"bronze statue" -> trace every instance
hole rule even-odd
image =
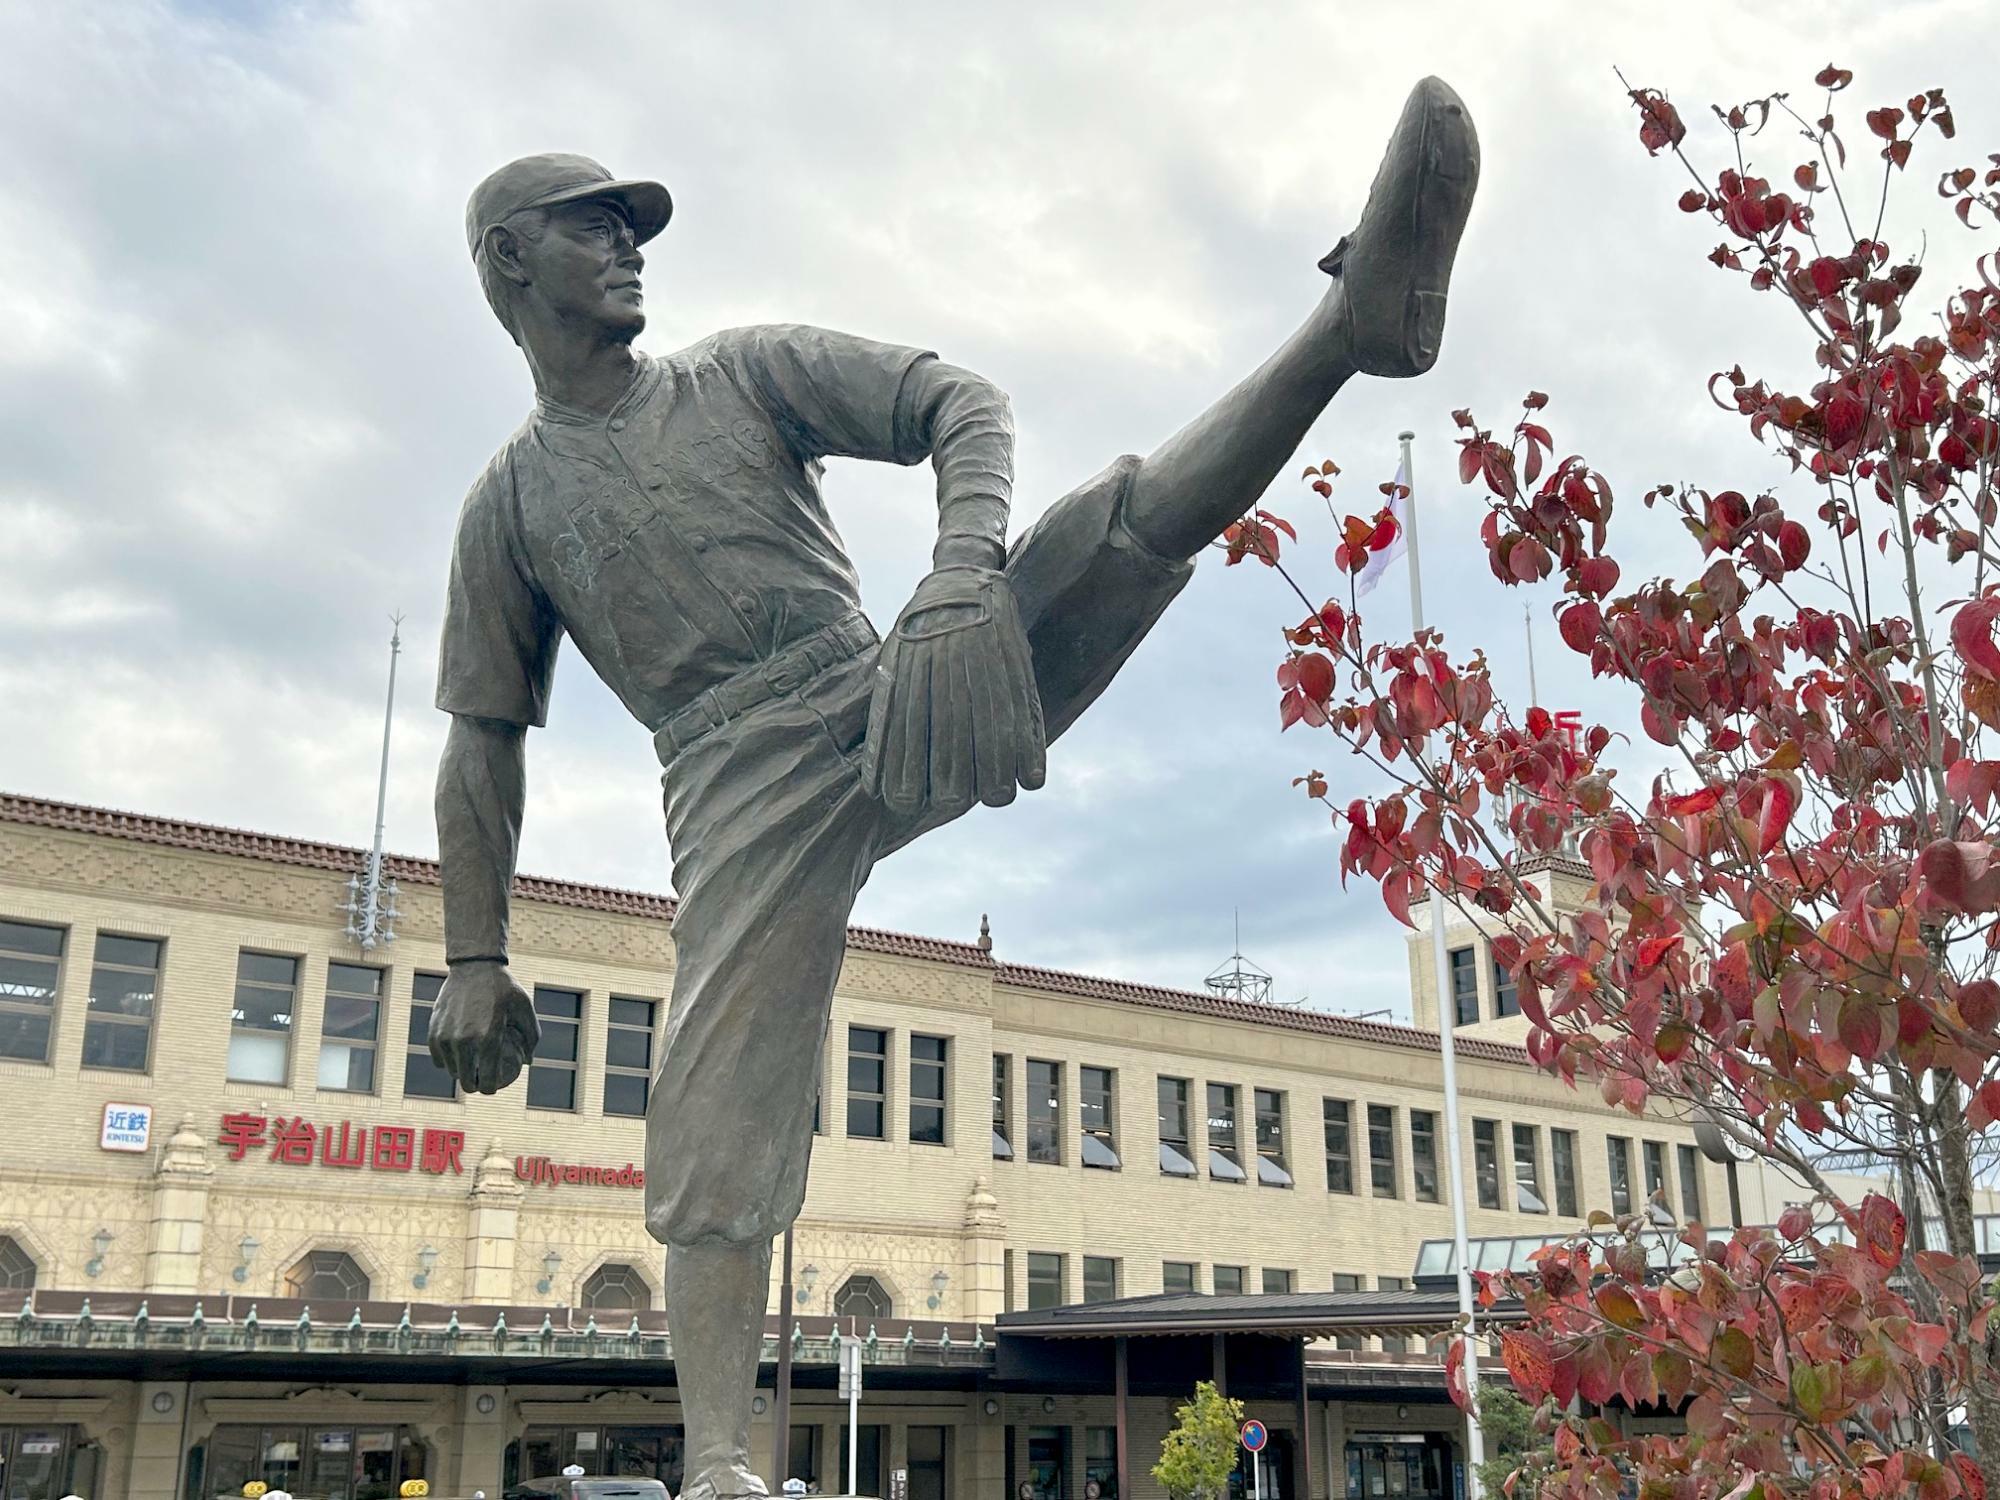
[[[1044,749],[1097,697],[1191,574],[1193,557],[1254,504],[1350,375],[1416,376],[1436,360],[1451,268],[1476,185],[1479,152],[1469,114],[1446,84],[1427,78],[1410,96],[1358,225],[1321,264],[1333,282],[1295,335],[1248,378],[1149,457],[1120,457],[1006,545],[1014,436],[1007,398],[988,382],[929,353],[802,326],[731,329],[664,358],[633,350],[644,321],[640,247],[667,224],[672,202],[659,183],[617,179],[588,158],[549,154],[509,163],[480,184],[467,207],[467,242],[492,309],[527,357],[539,400],[468,494],[452,560],[436,702],[453,717],[436,790],[449,971],[431,1027],[432,1054],[470,1090],[490,1094],[514,1081],[538,1044],[534,1005],[507,972],[508,899],[525,796],[524,730],[544,722],[557,644],[565,633],[656,740],[678,904],[673,993],[647,1120],[647,1225],[668,1248],[666,1290],[695,1500],[765,1494],[746,1451],[772,1245],[803,1204],[821,1051],[853,901],[878,858],[978,803],[1001,805],[1044,780]],[[932,569],[881,644],[859,608],[856,578],[819,492],[820,459],[833,455],[935,465],[940,516]]]

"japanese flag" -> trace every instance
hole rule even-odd
[[[1362,597],[1369,593],[1394,561],[1403,555],[1406,545],[1410,499],[1408,492],[1408,475],[1400,462],[1394,481],[1395,488],[1387,506],[1395,522],[1395,535],[1389,545],[1378,551],[1372,551],[1355,581],[1356,598]]]

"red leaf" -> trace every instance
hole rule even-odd
[[[1589,654],[1596,642],[1601,624],[1601,611],[1596,603],[1585,600],[1568,607],[1559,617],[1559,631],[1564,641],[1572,650],[1581,654]]]
[[[1698,791],[1678,796],[1667,797],[1662,800],[1662,810],[1669,816],[1678,818],[1707,812],[1718,806],[1722,798],[1722,789],[1717,786],[1710,786]]]
[[[1981,1033],[1992,1032],[2000,1022],[2000,984],[1989,978],[1981,978],[1962,985],[1957,993],[1957,1004],[1960,1015],[1968,1029]]]
[[[1861,1246],[1878,1266],[1891,1270],[1900,1263],[1907,1226],[1903,1212],[1893,1201],[1878,1194],[1871,1193],[1865,1200],[1858,1215],[1857,1238]]]
[[[1612,558],[1599,556],[1586,559],[1576,567],[1576,580],[1580,591],[1587,595],[1601,598],[1609,594],[1617,585],[1620,575],[1619,565]]]
[[[1317,652],[1308,652],[1295,659],[1295,680],[1300,691],[1311,701],[1323,703],[1332,695],[1335,679],[1334,665],[1329,658]]]
[[[1759,822],[1759,855],[1768,854],[1783,841],[1797,803],[1797,793],[1792,783],[1786,778],[1774,776],[1766,779],[1764,797]]]
[[[2000,680],[2000,647],[1993,639],[1993,622],[2000,613],[2000,596],[1990,596],[1968,602],[1959,608],[1952,621],[1951,638],[1955,649],[1971,671],[1992,680]]]
[[[1515,1385],[1525,1399],[1532,1404],[1538,1404],[1548,1392],[1552,1374],[1552,1363],[1548,1345],[1540,1336],[1531,1332],[1508,1331],[1502,1334],[1502,1359]]]
[[[1777,538],[1780,555],[1788,572],[1796,570],[1804,565],[1810,553],[1810,538],[1806,528],[1797,521],[1788,519],[1781,524]]]
[[[1894,141],[1897,136],[1898,125],[1904,117],[1902,109],[1892,106],[1868,111],[1865,118],[1870,130],[1879,137],[1888,141]]]

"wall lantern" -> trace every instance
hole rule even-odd
[[[420,1291],[428,1287],[431,1275],[439,1258],[439,1252],[427,1244],[416,1254],[419,1268],[412,1278],[412,1286]]]
[[[537,1292],[546,1295],[551,1293],[555,1276],[562,1263],[562,1255],[551,1248],[543,1258],[542,1264],[545,1275],[536,1283]]]

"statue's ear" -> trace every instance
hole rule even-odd
[[[527,286],[530,278],[521,260],[522,241],[514,232],[503,225],[492,225],[485,230],[482,239],[482,251],[489,263],[502,278],[517,286]]]

